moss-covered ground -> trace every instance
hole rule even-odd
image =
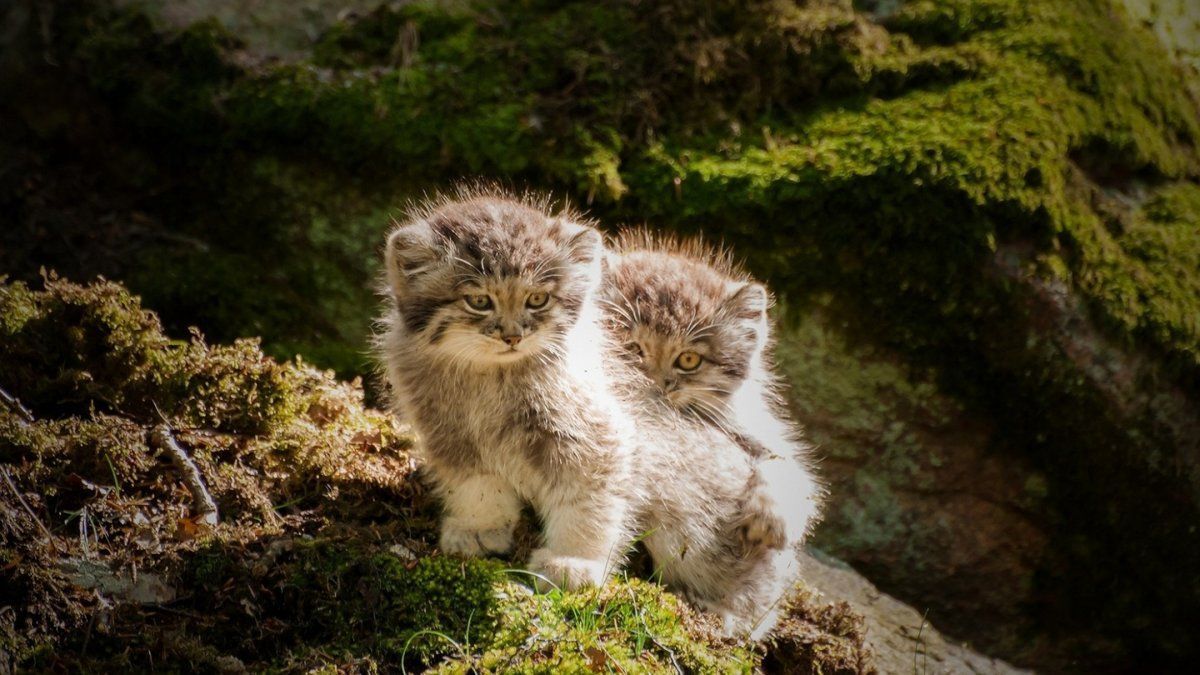
[[[935,624],[960,626],[965,637],[1029,663],[1041,658],[1024,647],[1042,639],[1062,645],[1051,665],[1086,656],[1147,667],[1195,661],[1189,626],[1198,610],[1200,475],[1195,458],[1200,387],[1200,279],[1196,277],[1200,122],[1194,84],[1148,31],[1111,0],[869,0],[559,3],[525,0],[392,3],[332,18],[308,35],[239,18],[173,24],[134,3],[28,1],[0,67],[6,124],[0,210],[15,226],[0,230],[0,262],[27,281],[45,264],[86,278],[98,272],[127,281],[179,336],[196,323],[218,342],[253,335],[277,358],[298,353],[347,377],[365,370],[376,246],[406,197],[475,174],[570,196],[610,224],[632,220],[726,239],[802,316],[816,306],[840,348],[824,368],[806,369],[805,352],[832,342],[801,326],[791,342],[801,408],[839,411],[824,434],[836,452],[862,457],[862,475],[847,503],[867,504],[878,517],[847,516],[823,541],[854,562],[930,523],[887,498],[899,477],[929,465],[928,414],[987,428],[966,437],[986,459],[1027,470],[1030,493],[1013,501],[1051,544],[1024,562],[1018,617],[976,623],[961,600],[987,595],[960,588],[954,601],[919,595],[961,579],[922,548],[930,581],[918,591],[877,564],[884,589],[930,607]],[[868,381],[855,363],[864,357],[886,383]]]
[[[83,287],[50,277],[42,289],[0,281],[0,385],[33,413],[26,418],[16,403],[0,404],[0,663],[16,671],[165,672],[418,672],[752,672],[766,655],[787,672],[873,673],[860,622],[843,606],[823,605],[804,590],[796,593],[787,623],[768,647],[718,639],[714,619],[700,614],[653,582],[627,576],[592,591],[534,593],[518,556],[512,560],[466,560],[439,555],[433,545],[437,508],[425,498],[408,431],[388,415],[363,407],[361,388],[298,361],[275,362],[250,341],[210,346],[196,333],[184,340],[168,338],[157,319],[121,286],[107,281]],[[203,521],[178,468],[150,435],[164,423],[195,463],[219,510],[218,524]]]

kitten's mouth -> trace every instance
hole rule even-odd
[[[520,340],[515,343],[493,338],[488,339],[488,346],[486,350],[488,357],[502,363],[507,362],[514,362],[529,356],[539,350],[535,340],[527,338]]]
[[[526,355],[529,351],[528,346],[524,341],[516,345],[501,343],[497,354],[502,357],[512,358],[518,356]]]
[[[500,340],[498,345],[500,353],[504,355],[527,354],[535,350],[537,346],[534,337],[529,334],[521,338],[512,339],[508,338]]]

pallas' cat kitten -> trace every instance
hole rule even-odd
[[[593,295],[601,276],[602,241],[597,231],[569,214],[549,215],[540,205],[492,194],[463,192],[460,200],[445,199],[425,205],[389,235],[385,253],[389,303],[379,344],[395,404],[419,434],[426,466],[446,507],[439,540],[443,551],[471,556],[509,551],[523,501],[533,503],[545,525],[543,546],[532,553],[531,570],[570,588],[601,583],[625,553],[631,519],[627,489],[632,471],[629,432],[600,362],[601,339]]]
[[[426,205],[389,235],[386,251],[388,303],[378,344],[396,407],[419,433],[425,465],[445,505],[440,540],[443,551],[476,556],[508,550],[523,501],[533,504],[544,525],[542,546],[532,553],[528,566],[553,583],[571,588],[600,583],[620,565],[634,534],[641,536],[665,582],[725,617],[727,631],[762,634],[774,621],[772,606],[789,578],[788,563],[775,551],[741,546],[735,534],[756,464],[740,443],[718,427],[651,398],[651,382],[622,358],[620,348],[604,328],[596,294],[601,282],[604,248],[598,232],[570,214],[548,214],[544,205],[488,193],[465,194]]]
[[[713,425],[733,436],[760,462],[747,492],[739,529],[746,545],[779,549],[800,543],[817,519],[822,491],[808,466],[808,448],[786,416],[775,377],[769,365],[771,337],[767,310],[772,302],[768,292],[735,263],[727,250],[708,246],[698,239],[683,240],[642,230],[625,231],[613,244],[601,293],[608,330],[624,348],[626,357],[656,385],[655,393],[677,409]]]

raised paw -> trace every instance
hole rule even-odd
[[[470,557],[478,557],[490,555],[502,555],[511,551],[513,545],[512,526],[483,529],[470,528],[448,520],[443,525],[439,545],[443,553],[454,554]]]
[[[778,513],[773,501],[761,493],[755,493],[745,502],[738,524],[738,534],[745,551],[783,549],[787,544],[787,524]]]
[[[603,585],[607,572],[604,561],[558,555],[544,548],[533,550],[527,567],[537,576],[534,582],[538,590],[542,592],[555,587],[567,590],[574,590],[585,587]]]

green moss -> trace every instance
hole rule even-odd
[[[1095,254],[1086,259],[1083,278],[1102,312],[1128,335],[1167,354],[1178,368],[1194,373],[1200,365],[1200,276],[1200,189],[1192,183],[1172,183],[1154,191],[1138,211],[1100,231]]]
[[[111,100],[121,100],[122,113],[140,119],[139,132],[152,142],[170,139],[181,126],[189,129],[188,138],[174,140],[192,151],[214,142],[222,126],[213,109],[214,98],[222,86],[240,70],[229,63],[224,55],[238,44],[214,20],[202,21],[164,39],[145,15],[137,11],[112,9],[103,3],[88,3],[82,12],[69,14],[61,22],[64,43],[71,45],[72,54],[66,55],[85,64],[85,75],[93,87]],[[146,64],[168,65],[167,69],[147,68]]]
[[[264,358],[253,340],[210,349],[197,337],[190,342],[172,341],[164,335],[158,318],[140,307],[140,300],[116,284],[104,282],[85,288],[50,278],[45,292],[31,294],[22,284],[5,285],[0,291],[0,314],[6,315],[0,357],[5,366],[4,384],[22,393],[23,398],[34,410],[78,413],[97,408],[146,420],[177,416],[190,425],[225,431],[256,433],[282,424],[296,411],[297,378],[282,366]]]
[[[693,672],[751,672],[759,656],[743,648],[712,641],[680,601],[649,582],[623,579],[596,590],[536,594],[516,581],[511,572],[498,562],[439,557],[404,559],[355,539],[340,538],[290,543],[287,553],[274,559],[285,575],[284,591],[270,615],[302,617],[303,645],[289,647],[275,664],[302,664],[305,669],[334,666],[352,659],[397,667],[402,661],[410,670],[431,667],[433,672],[514,672],[545,673],[584,670],[597,663],[644,672],[675,672],[677,666]],[[192,569],[198,587],[213,590],[256,581],[252,568],[230,566],[237,552],[211,548],[193,558]],[[241,603],[240,596],[224,601]]]
[[[321,66],[347,69],[380,64],[390,64],[396,66],[410,66],[416,58],[429,58],[419,47],[420,42],[451,46],[466,39],[463,34],[473,28],[472,16],[467,12],[429,2],[413,2],[398,6],[383,6],[375,9],[365,20],[337,23],[318,39],[313,49],[313,62]],[[461,54],[441,52],[442,58],[457,56]]]
[[[905,296],[969,312],[977,298],[945,296],[946,290],[964,285],[997,240],[1017,236],[1088,241],[1096,224],[1080,218],[1066,177],[1075,159],[1174,177],[1196,171],[1194,111],[1170,62],[1104,2],[1024,3],[998,1],[908,3],[877,26],[838,2],[796,7],[767,2],[725,2],[703,8],[672,2],[649,14],[634,3],[612,5],[499,3],[505,22],[492,26],[492,4],[408,4],[335,25],[315,46],[313,61],[232,77],[212,67],[164,69],[168,77],[222,87],[220,117],[228,140],[249,147],[304,146],[309,154],[344,168],[393,171],[424,181],[476,173],[529,177],[566,187],[603,210],[726,230],[781,287],[808,292],[815,278],[848,294],[865,295],[906,282]],[[250,260],[234,256],[211,263],[187,256],[144,274],[137,286],[168,289],[151,298],[157,304],[184,306],[206,321],[268,333],[278,354],[298,348],[346,371],[363,363],[323,342],[290,338],[284,315],[295,309],[251,293],[241,316],[214,315],[188,298],[228,296],[224,277],[244,288]],[[318,200],[302,196],[321,178],[272,170],[249,185],[275,184],[279,196],[300,202],[301,230],[341,233],[295,255],[314,262],[341,248],[338,259],[374,259],[360,244],[378,232],[387,197],[379,193],[347,219],[345,205],[324,190]],[[361,345],[369,276],[331,270],[315,273],[321,318]],[[117,75],[133,66],[103,67],[144,45],[84,40],[82,57]],[[168,42],[168,65],[207,34],[217,54],[230,40],[203,26]],[[900,317],[902,336],[921,335],[939,343],[943,315]],[[138,88],[122,100],[161,95],[130,74],[121,86]],[[862,268],[879,269],[879,286],[855,287]],[[246,231],[277,232],[280,220],[268,216]],[[786,251],[787,267],[773,265],[768,250]],[[124,15],[114,22],[114,37],[131,33]],[[129,111],[130,123],[145,125],[141,111]],[[229,210],[245,214],[252,196]],[[293,283],[304,275],[288,269],[283,276]],[[251,256],[261,244],[237,246]],[[857,263],[841,275],[847,257]]]
[[[1002,0],[966,1],[920,0],[916,2],[906,2],[893,14],[885,18],[885,24],[889,29],[910,35],[919,42],[951,45],[962,42],[980,32],[996,30],[1019,22],[1025,18],[1020,5]]]
[[[166,420],[209,476],[209,485],[227,519],[274,523],[276,504],[298,504],[334,489],[357,495],[403,490],[413,467],[408,452],[413,438],[384,412],[363,409],[362,389],[298,362],[280,364],[264,356],[252,340],[210,347],[196,332],[190,341],[173,341],[164,334],[156,316],[142,309],[137,299],[117,284],[102,281],[87,287],[52,279],[38,292],[18,283],[0,285],[0,385],[31,407],[38,421],[25,425],[13,414],[0,418],[0,459],[20,465],[27,478],[54,486],[75,481],[73,489],[47,487],[46,496],[62,495],[61,508],[77,509],[79,481],[97,491],[117,490],[120,502],[169,497],[169,487],[150,480],[161,471],[157,449],[148,446],[147,429]],[[112,510],[91,510],[98,525],[122,517],[115,502]],[[149,485],[149,493],[128,488],[132,485]],[[169,514],[155,516],[171,523]]]
[[[322,638],[361,653],[370,653],[381,659],[426,664],[475,643],[487,644],[497,627],[495,585],[505,578],[501,564],[489,561],[466,561],[444,557],[423,558],[410,562],[391,554],[368,550],[351,542],[330,541],[296,545],[290,583],[311,622],[310,630],[319,632]]]
[[[748,244],[777,283],[796,290],[810,287],[798,267],[843,288],[834,259],[880,260],[887,285],[902,277],[921,298],[971,311],[933,288],[951,286],[944,277],[974,269],[996,240],[1021,234],[1044,244],[1057,236],[1085,242],[1095,224],[1073,216],[1079,205],[1066,185],[1072,161],[1118,165],[1155,175],[1182,176],[1198,170],[1193,140],[1200,137],[1194,109],[1170,61],[1104,1],[1052,3],[930,1],[906,4],[878,26],[840,2],[797,7],[784,3],[732,0],[704,7],[672,2],[648,13],[636,3],[543,5],[526,3],[406,4],[335,25],[315,46],[313,59],[253,73],[216,67],[233,41],[208,23],[159,41],[138,14],[100,12],[88,19],[94,29],[77,43],[78,57],[117,83],[96,86],[125,110],[126,121],[138,128],[157,125],[144,107],[167,107],[171,89],[144,75],[148,71],[221,100],[200,129],[222,128],[224,141],[262,149],[304,146],[305,154],[356,172],[389,171],[426,181],[475,173],[532,178],[568,189],[605,210],[687,226],[709,222]],[[352,221],[374,219],[387,208],[384,193],[351,218],[327,216],[346,210],[327,190],[316,200],[302,197],[319,176],[253,169],[231,175],[253,187],[232,211],[251,215],[263,184],[301,203],[300,212],[241,228],[266,235],[268,245],[285,221],[299,214],[303,230],[339,229],[335,247],[373,230]],[[370,299],[342,287],[331,269],[314,297],[340,297],[319,310],[334,325],[347,323],[338,306],[366,307]],[[770,265],[762,240],[785,245],[791,269]],[[212,278],[237,275],[250,258],[218,260]],[[202,271],[199,263],[174,275],[160,268],[145,279],[176,279],[176,285]],[[161,298],[167,305],[204,295],[198,287],[181,287]],[[934,259],[895,249],[916,235]],[[281,344],[329,357],[317,342],[282,339]],[[253,315],[271,317],[270,303],[251,296]],[[253,326],[248,317],[213,317],[214,323]],[[869,244],[866,251],[843,250],[855,240]],[[236,247],[249,256],[260,250],[246,242]],[[960,269],[946,269],[945,259],[961,260]]]
[[[0,421],[0,459],[12,462],[30,462],[29,475],[38,479],[62,479],[64,468],[69,465],[78,478],[83,478],[117,491],[122,486],[142,483],[158,466],[146,444],[145,433],[140,426],[118,417],[97,415],[87,419],[48,420],[29,425],[21,424],[16,418],[8,417]],[[54,490],[47,497],[56,497]]]
[[[236,558],[233,552],[226,550],[226,546],[218,539],[214,539],[201,546],[189,559],[183,577],[188,584],[204,592],[214,592],[233,575],[236,562]]]
[[[369,654],[386,663],[403,659],[409,666],[440,663],[435,672],[561,672],[584,668],[600,660],[616,668],[635,668],[650,672],[674,672],[672,662],[694,672],[751,672],[755,656],[743,649],[710,644],[684,621],[689,611],[658,586],[637,580],[620,580],[601,589],[535,594],[516,580],[499,562],[437,557],[406,561],[387,553],[370,553],[335,541],[298,546],[291,584],[307,595],[329,599],[306,609],[334,643],[354,653]]]
[[[633,579],[621,579],[601,588],[570,593],[555,591],[539,596],[512,582],[500,589],[500,610],[505,620],[489,642],[477,643],[474,650],[439,666],[436,672],[465,673],[473,671],[527,673],[582,672],[590,670],[662,673],[678,672],[679,667],[689,672],[752,672],[758,657],[745,649],[707,642],[688,621],[690,611],[655,584]]]

